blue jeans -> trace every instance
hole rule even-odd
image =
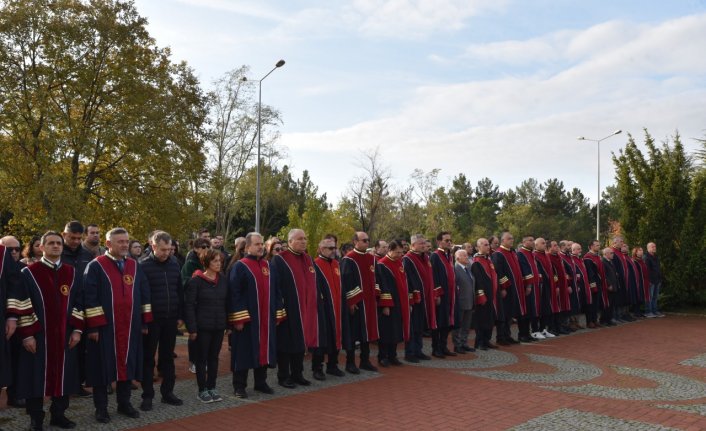
[[[650,300],[647,304],[647,312],[655,314],[659,313],[658,308],[658,298],[661,286],[661,282],[656,283],[650,283]]]

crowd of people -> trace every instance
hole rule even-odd
[[[224,249],[224,239],[201,229],[184,258],[175,239],[163,231],[153,231],[144,247],[120,227],[109,230],[101,247],[99,226],[70,221],[61,232],[49,231],[32,239],[23,250],[18,240],[10,235],[0,240],[0,321],[5,322],[5,337],[0,337],[0,387],[7,387],[8,405],[27,409],[32,430],[43,429],[45,397],[51,397],[50,425],[68,430],[77,424],[65,416],[71,395],[93,397],[97,422],[109,423],[108,394],[115,391],[118,413],[136,419],[141,413],[131,404],[131,392],[139,381],[142,391],[140,411],[153,410],[155,367],[161,377],[160,402],[176,406],[184,404],[173,392],[176,378],[174,349],[179,328],[185,326],[191,371],[196,373],[197,399],[204,403],[223,401],[216,389],[220,351],[227,336],[234,395],[247,399],[248,373],[253,370],[254,390],[268,395],[275,392],[267,383],[268,368],[276,368],[278,385],[288,389],[312,384],[303,374],[305,353],[310,353],[313,378],[319,380],[402,365],[397,348],[404,344],[403,359],[410,364],[522,343],[531,343],[584,329],[578,318],[584,313],[587,328],[611,326],[640,318],[663,317],[656,306],[662,279],[654,242],[631,250],[621,237],[613,238],[610,248],[592,240],[585,255],[579,243],[524,236],[518,249],[511,233],[454,246],[450,232],[440,232],[433,243],[422,235],[371,244],[368,233],[357,231],[350,242],[340,246],[334,234],[319,239],[316,258],[307,254],[308,237],[302,229],[291,229],[286,240],[267,239],[255,231],[235,240],[232,254]],[[431,357],[423,351],[423,336],[431,336]],[[371,343],[377,343],[377,367],[371,360]],[[515,339],[509,328],[516,322],[519,334]],[[339,368],[340,351],[345,349],[345,363]]]

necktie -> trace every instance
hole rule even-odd
[[[121,273],[123,272],[124,266],[124,261],[122,260],[116,260],[117,265]]]

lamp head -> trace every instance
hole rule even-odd
[[[613,135],[617,135],[623,132],[621,131],[623,130],[619,129],[617,130],[613,133]]]
[[[577,137],[577,140],[585,140],[585,138],[586,137],[581,136]]]
[[[279,68],[280,67],[282,67],[285,63],[286,62],[282,59],[278,61],[275,66]]]

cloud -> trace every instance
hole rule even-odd
[[[339,129],[315,133],[283,134],[283,143],[290,148],[295,166],[308,167],[313,179],[332,198],[340,196],[354,167],[351,161],[359,149],[380,146],[383,158],[391,167],[400,185],[415,167],[440,167],[447,180],[461,171],[476,180],[487,175],[504,187],[510,187],[531,176],[543,180],[554,177],[561,178],[568,187],[578,186],[594,200],[596,160],[595,145],[575,139],[579,135],[600,139],[617,128],[632,133],[640,142],[644,126],[659,140],[667,138],[679,128],[687,148],[695,149],[697,144],[687,138],[703,136],[706,90],[703,85],[706,59],[701,53],[706,39],[706,15],[696,15],[649,26],[625,22],[608,22],[582,30],[566,30],[523,41],[474,46],[468,53],[485,57],[485,61],[503,61],[512,55],[522,57],[518,61],[535,62],[537,58],[556,64],[540,73],[529,67],[524,74],[483,81],[469,81],[455,84],[417,87],[398,111],[388,117],[363,122]],[[627,136],[620,135],[602,143],[603,184],[613,181],[610,151],[623,147]],[[318,176],[318,160],[340,174],[334,178]],[[318,153],[318,159],[298,159],[298,153],[312,155]],[[523,49],[533,53],[522,58]]]

